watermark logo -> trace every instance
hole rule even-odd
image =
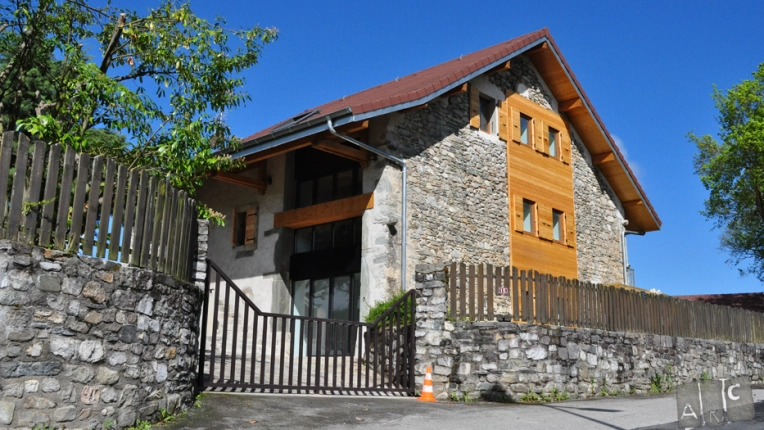
[[[730,422],[753,420],[755,414],[751,387],[749,378],[742,377],[738,378],[724,379],[709,381],[700,381],[683,385],[677,388],[677,408],[678,424],[680,428],[706,427],[720,427]]]

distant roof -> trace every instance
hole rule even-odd
[[[758,312],[764,312],[764,293],[733,293],[729,294],[695,295],[677,296],[677,298],[688,300],[732,307],[746,309]]]
[[[337,126],[417,106],[432,100],[514,57],[548,42],[552,47],[541,60],[551,71],[537,65],[539,71],[558,100],[567,100],[578,96],[582,99],[586,108],[582,114],[568,115],[592,154],[612,152],[617,156],[617,167],[601,168],[620,200],[635,205],[625,209],[631,222],[629,228],[645,231],[659,230],[661,221],[638,181],[557,46],[547,28],[533,32],[463,56],[354,94],[303,111],[295,116],[242,139],[241,149],[233,156],[245,156],[327,130],[326,123],[328,117]],[[550,83],[553,76],[561,82]]]

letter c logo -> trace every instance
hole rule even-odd
[[[733,389],[741,387],[740,386],[740,384],[733,384],[735,385],[731,385],[728,389],[728,395],[731,400],[736,401],[740,399],[740,396],[737,396],[733,394]]]

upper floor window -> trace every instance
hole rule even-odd
[[[496,105],[494,100],[484,96],[481,93],[480,98],[480,130],[487,133],[493,133],[493,118]]]
[[[295,163],[295,176],[297,184],[296,195],[296,208],[300,208],[353,196],[361,194],[361,168],[357,162],[339,157],[311,148],[304,148],[297,151]]]
[[[558,154],[559,131],[551,127],[548,127],[548,152],[549,156],[557,158]]]
[[[361,238],[361,218],[355,218],[303,228],[295,230],[295,235],[294,254],[322,250],[351,247],[360,244]]]
[[[531,127],[532,119],[528,116],[521,114],[520,117],[520,143],[528,145],[531,141]]]

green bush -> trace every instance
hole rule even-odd
[[[372,323],[395,304],[399,300],[405,295],[405,292],[399,291],[392,294],[392,295],[389,299],[382,301],[378,301],[370,308],[369,312],[365,318],[365,322]],[[411,319],[411,316],[409,311],[413,298],[413,294],[404,303],[400,303],[396,310],[390,313],[386,318],[386,322],[392,322],[395,315],[398,314],[397,321],[404,321],[407,326]]]

